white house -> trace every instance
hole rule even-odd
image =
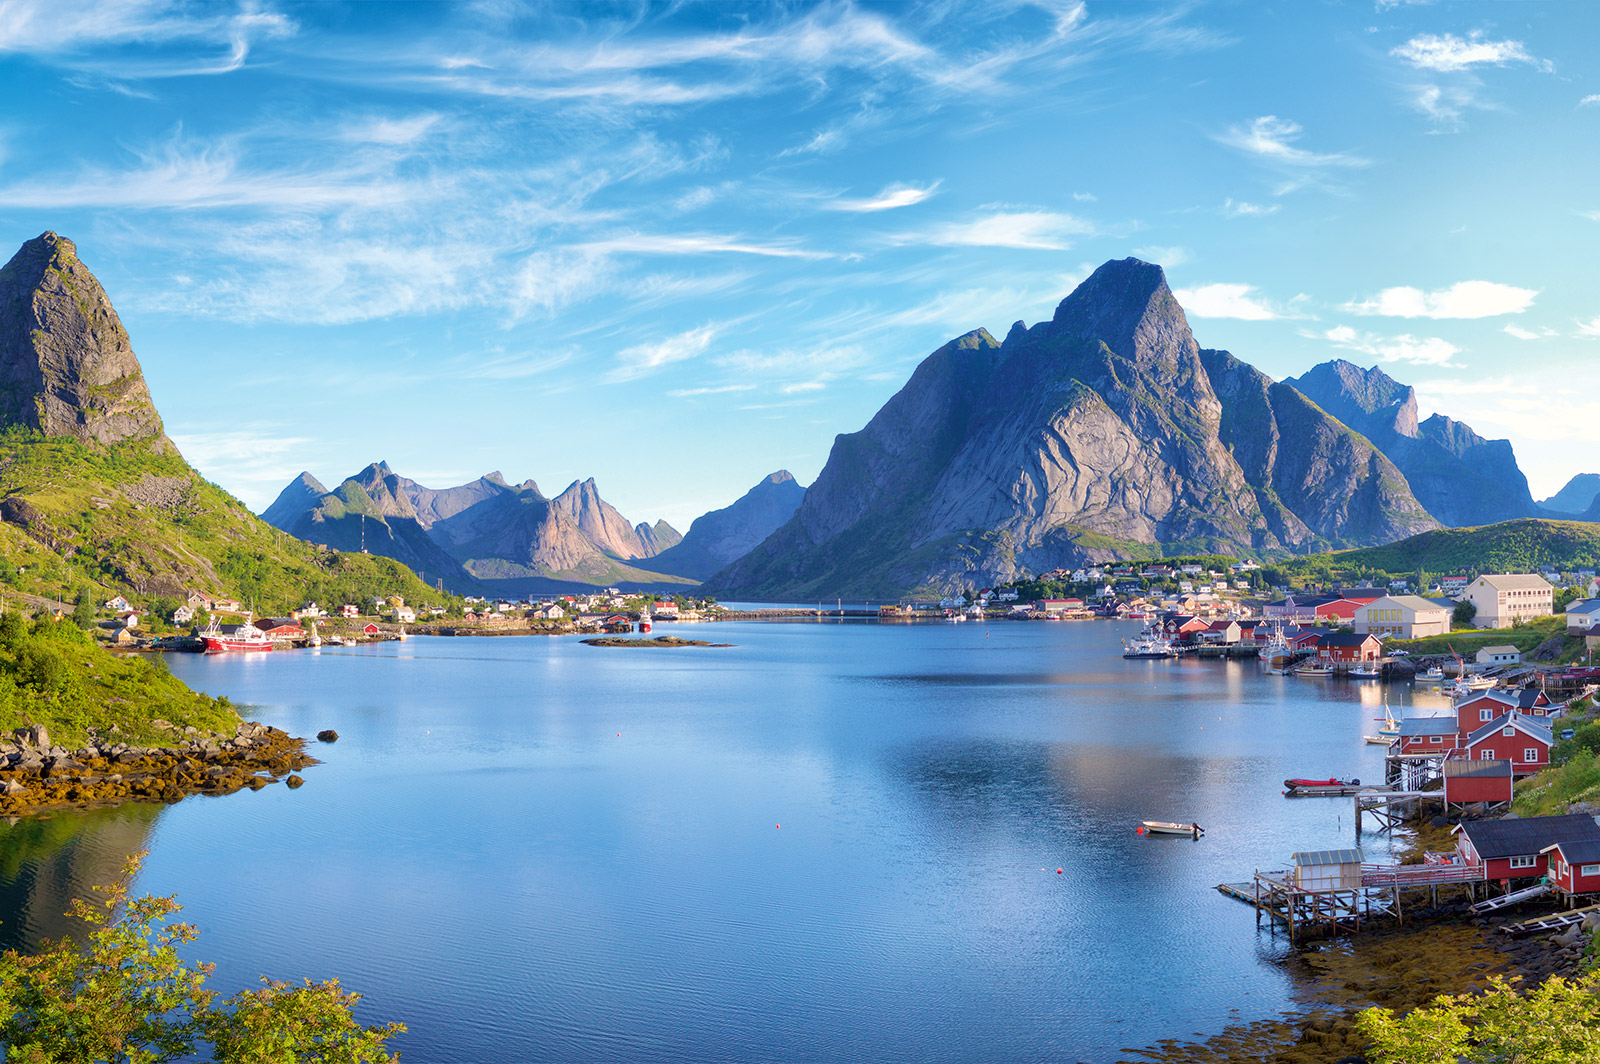
[[[172,615],[172,621],[176,624],[185,624],[192,621],[196,611],[188,605],[182,605],[176,608]]]
[[[394,618],[397,623],[411,623],[415,621],[416,617],[415,611],[411,607],[403,606],[397,606],[394,611]]]
[[[130,603],[122,596],[118,595],[104,602],[103,607],[108,610],[119,612],[124,612],[130,609]]]
[[[1575,601],[1565,609],[1566,625],[1569,634],[1580,634],[1600,625],[1600,598],[1589,598]]]
[[[546,620],[563,620],[566,616],[565,610],[561,606],[551,603],[547,603],[533,608],[530,612],[534,618]]]
[[[1509,645],[1497,645],[1480,648],[1476,653],[1476,662],[1481,665],[1505,665],[1520,664],[1522,659],[1521,653],[1516,647]]]
[[[1448,633],[1451,625],[1451,608],[1428,599],[1409,595],[1389,595],[1358,607],[1354,610],[1353,621],[1355,634],[1367,634],[1404,639],[1411,639]]]
[[[1473,581],[1466,589],[1462,599],[1472,602],[1477,610],[1474,623],[1481,628],[1505,628],[1516,621],[1553,615],[1554,587],[1538,574],[1485,574]]]

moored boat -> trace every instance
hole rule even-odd
[[[1333,672],[1331,666],[1319,664],[1306,664],[1293,669],[1293,675],[1311,677],[1322,677],[1331,676]]]
[[[1383,671],[1374,663],[1365,663],[1349,670],[1348,677],[1352,679],[1380,679]]]
[[[1148,628],[1138,636],[1124,643],[1123,657],[1129,659],[1162,659],[1174,656],[1175,652],[1169,641],[1154,628]]]
[[[206,653],[240,652],[269,652],[274,648],[274,642],[266,632],[254,626],[248,613],[244,622],[236,626],[222,626],[214,619],[200,634]]]
[[[1204,834],[1204,829],[1196,823],[1181,823],[1144,820],[1136,830],[1139,835],[1164,835],[1187,836],[1197,840]]]

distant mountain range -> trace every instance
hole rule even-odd
[[[1556,514],[1569,515],[1578,515],[1595,512],[1600,506],[1600,474],[1580,474],[1575,476],[1555,495],[1539,501],[1539,506]],[[1597,518],[1591,516],[1585,519],[1593,520]]]
[[[1017,321],[1002,344],[980,328],[931,354],[862,431],[841,436],[794,517],[762,544],[706,581],[706,591],[728,597],[804,600],[845,595],[883,598],[984,586],[1064,565],[1205,551],[1245,554],[1300,552],[1388,543],[1444,525],[1475,525],[1540,514],[1507,441],[1487,441],[1459,422],[1437,415],[1418,423],[1415,392],[1379,371],[1336,360],[1279,383],[1226,352],[1199,348],[1159,266],[1128,258],[1106,263],[1061,302],[1051,320],[1029,327]]]
[[[394,473],[385,462],[371,464],[329,492],[308,472],[291,481],[261,517],[296,537],[346,550],[365,550],[400,560],[431,582],[436,581],[459,593],[528,594],[601,586],[668,591],[689,587],[755,545],[790,517],[804,491],[785,470],[773,474],[731,506],[696,519],[687,538],[665,522],[632,524],[602,498],[594,480],[576,481],[554,498],[547,498],[532,479],[511,486],[498,471],[459,486],[435,491]]]

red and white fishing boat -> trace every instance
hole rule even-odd
[[[253,625],[250,614],[246,614],[245,622],[236,626],[227,626],[231,631],[224,632],[223,627],[215,619],[200,633],[206,653],[271,651],[273,647],[273,641],[267,633]]]

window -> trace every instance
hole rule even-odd
[[[1516,729],[1512,726],[1508,726],[1502,729],[1502,735],[1510,737],[1515,735]]]
[[[1489,708],[1480,708],[1479,712],[1480,716],[1480,722],[1487,722],[1493,719],[1493,711]]]
[[[1532,763],[1540,761],[1538,748],[1526,748],[1524,751],[1523,761],[1526,763]]]
[[[1600,864],[1585,864],[1580,867],[1580,875],[1585,876],[1591,876],[1600,875]]]
[[[1523,869],[1536,867],[1538,859],[1536,856],[1521,856],[1519,857],[1511,857],[1509,863],[1510,868],[1515,869]]]
[[[1480,753],[1480,760],[1496,760],[1495,751],[1491,748],[1485,748]]]
[[[1440,743],[1442,740],[1442,736],[1430,736],[1429,739],[1430,742],[1436,744]]]

